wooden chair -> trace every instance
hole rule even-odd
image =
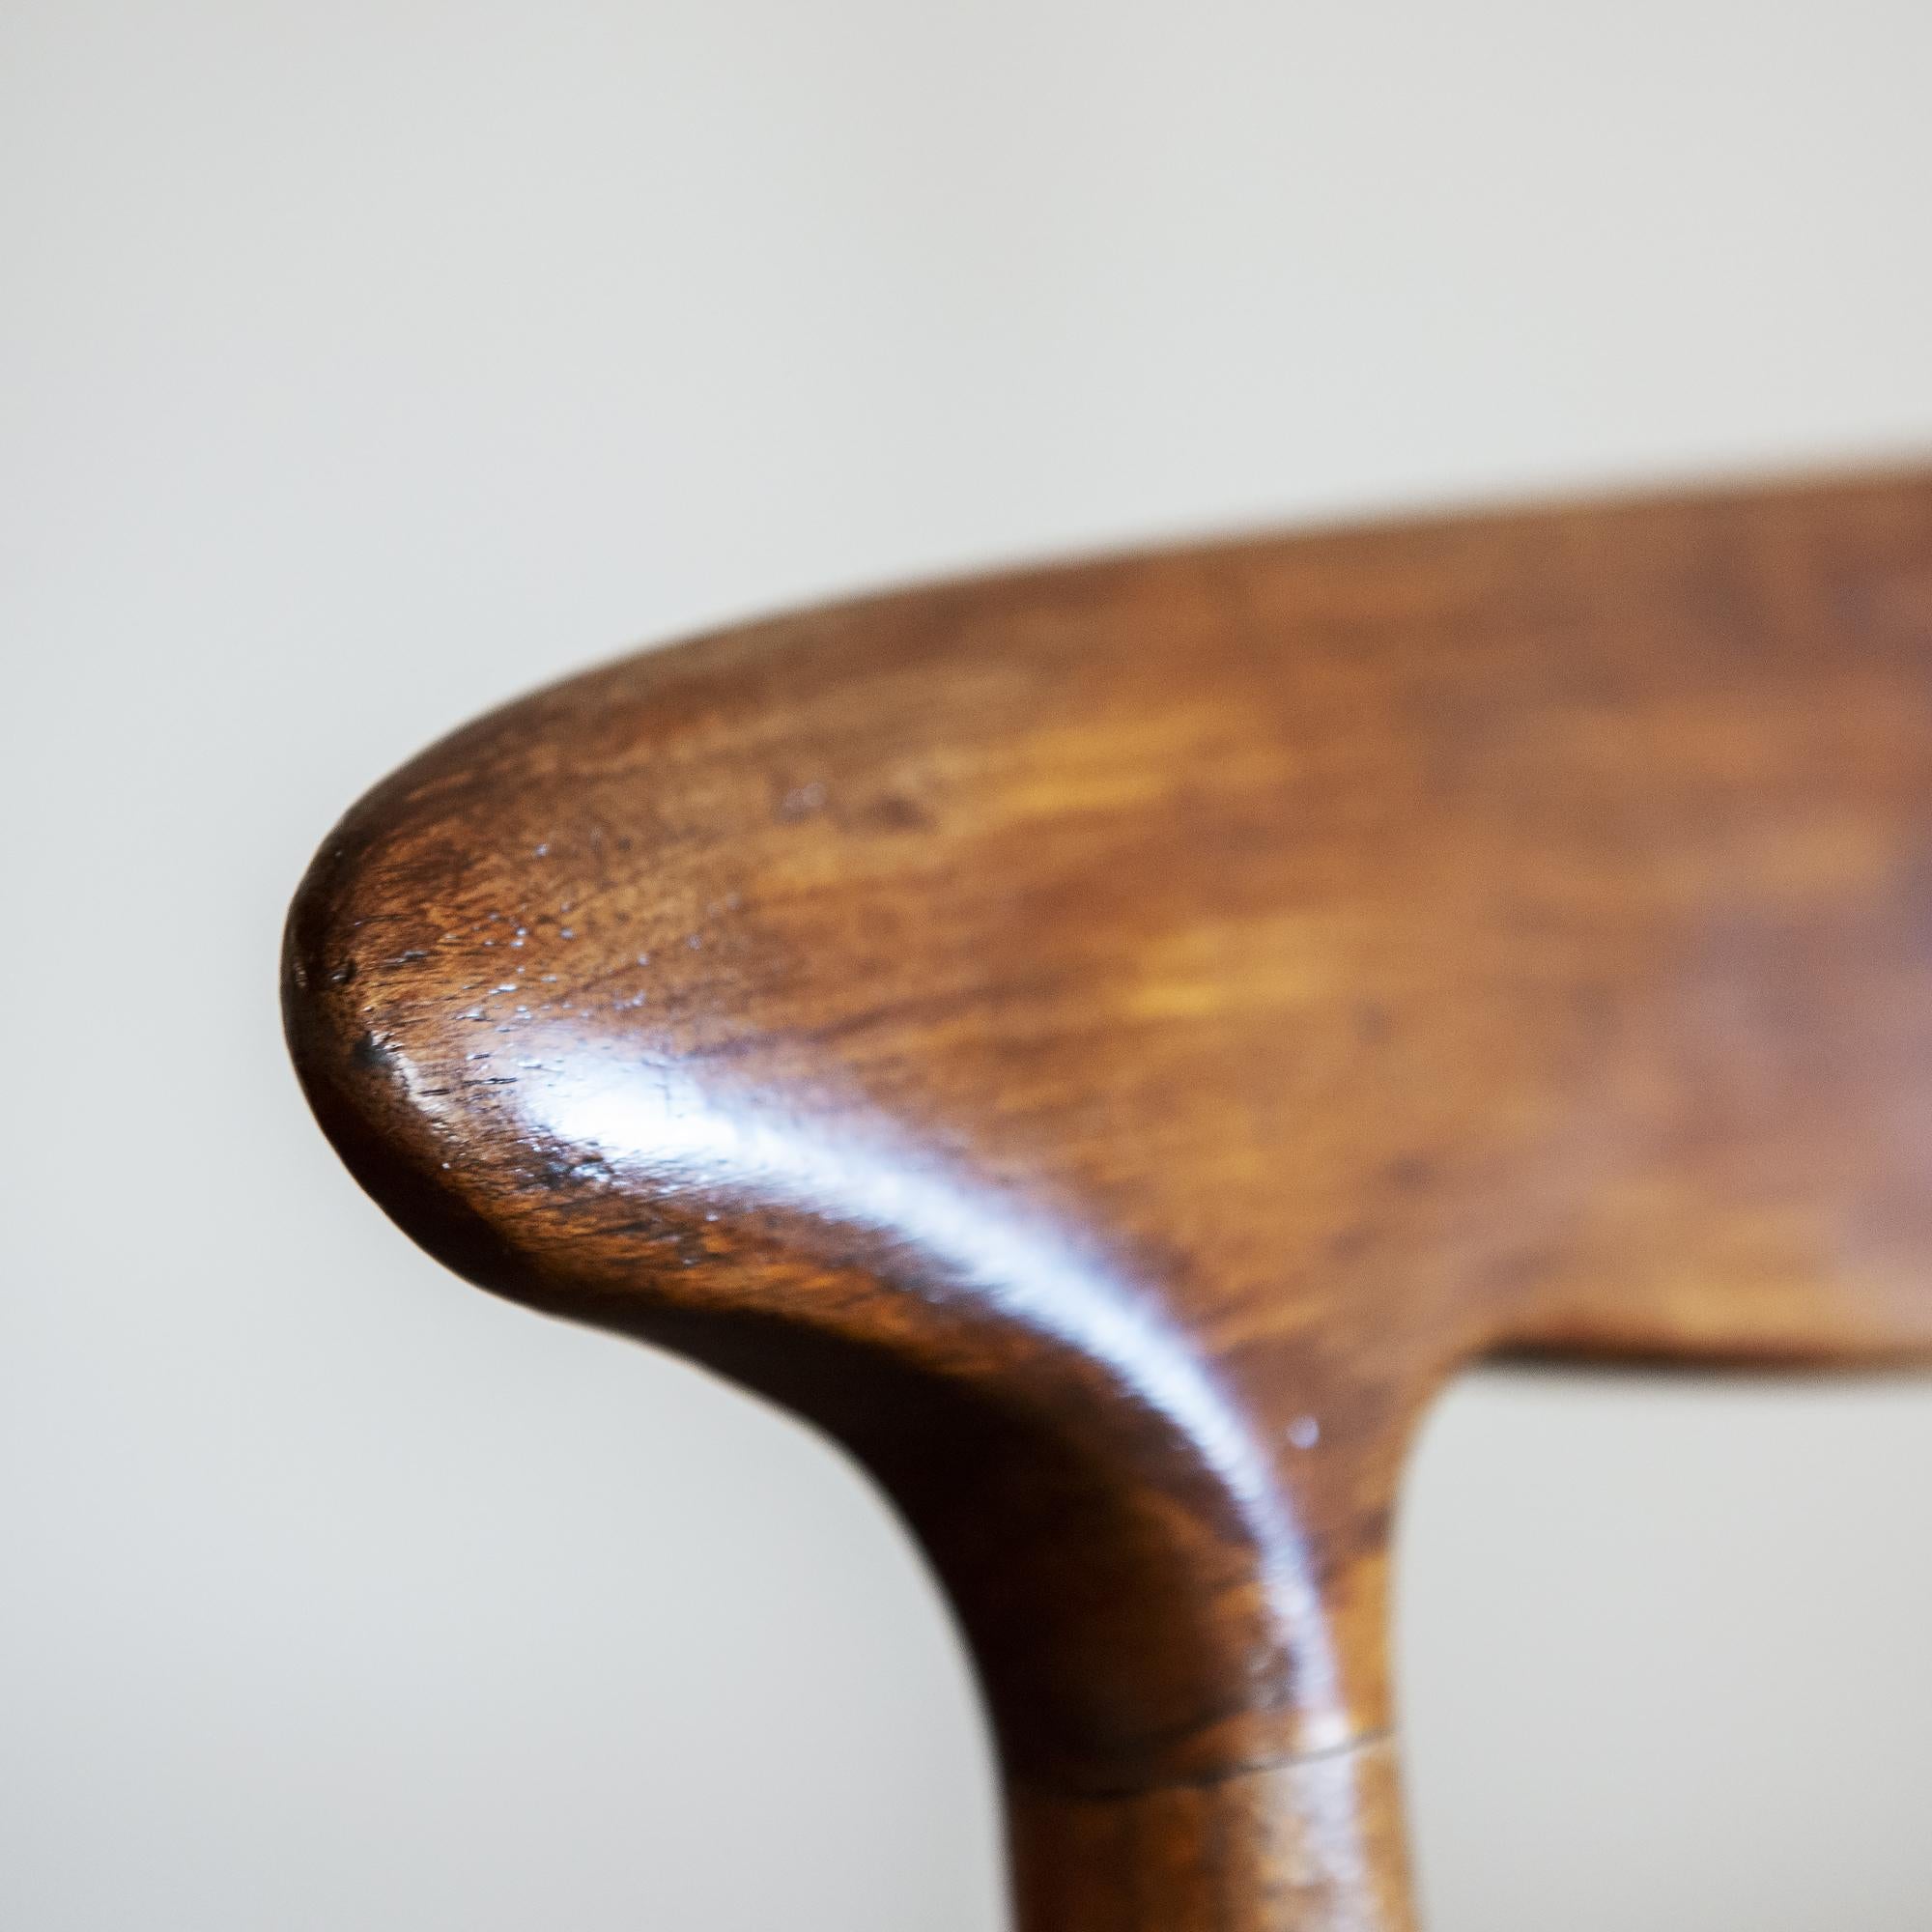
[[[1494,1351],[1797,1365],[1882,1363],[1932,1350],[1932,472],[1870,480],[1349,529],[1131,556],[895,594],[752,625],[562,682],[455,733],[369,794],[327,840],[293,907],[285,962],[288,1036],[317,1117],[359,1180],[419,1243],[480,1287],[683,1352],[813,1419],[851,1450],[906,1517],[958,1612],[995,1724],[1024,1932],[1259,1932],[1408,1925],[1383,1628],[1390,1509],[1416,1417],[1458,1366]]]

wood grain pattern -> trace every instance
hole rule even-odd
[[[1356,529],[1123,558],[914,591],[749,626],[564,682],[454,734],[370,794],[326,842],[291,914],[286,979],[289,1038],[319,1119],[359,1179],[412,1235],[474,1283],[682,1351],[817,1420],[873,1472],[927,1549],[976,1656],[1009,1780],[1016,1890],[1025,1932],[1254,1932],[1406,1925],[1383,1639],[1388,1516],[1417,1414],[1456,1366],[1496,1350],[1828,1364],[1932,1353],[1932,474]]]

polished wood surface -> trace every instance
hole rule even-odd
[[[1932,474],[1343,530],[1090,563],[865,600],[641,655],[542,692],[453,735],[368,795],[324,845],[291,914],[285,984],[290,1039],[318,1118],[363,1184],[429,1250],[485,1288],[680,1350],[815,1419],[871,1469],[925,1547],[972,1646],[1001,1747],[1024,1932],[1271,1932],[1407,1925],[1383,1634],[1389,1513],[1416,1416],[1457,1366],[1498,1350],[1798,1364],[1907,1360],[1932,1342]]]

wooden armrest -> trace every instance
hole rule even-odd
[[[568,680],[458,731],[369,794],[328,838],[295,901],[286,957],[288,1037],[318,1118],[356,1177],[415,1239],[477,1285],[679,1350],[814,1419],[852,1450],[907,1517],[960,1616],[997,1727],[1026,1932],[1253,1932],[1406,1925],[1383,1638],[1389,1513],[1417,1414],[1458,1364],[1500,1349],[1823,1365],[1932,1351],[1932,472],[1863,482],[1409,524],[1155,554],[917,590],[749,626]]]

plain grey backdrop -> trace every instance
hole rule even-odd
[[[310,1124],[284,1064],[273,995],[279,913],[309,852],[352,796],[430,737],[526,686],[631,644],[810,597],[997,560],[1319,515],[1932,450],[1932,11],[1919,0],[1459,0],[1428,7],[1045,0],[554,0],[547,6],[10,0],[0,20],[0,574],[5,1078],[0,1190],[0,1923],[13,1931],[993,1932],[1004,1923],[986,1747],[955,1639],[908,1545],[854,1472],[802,1429],[679,1366],[477,1296],[414,1253],[355,1192]],[[1421,1449],[1404,1532],[1402,1657],[1425,1895],[1436,1932],[1923,1927],[1932,1912],[1931,1385],[1719,1386],[1489,1376],[1448,1399]]]

